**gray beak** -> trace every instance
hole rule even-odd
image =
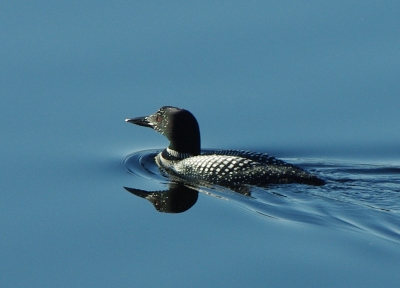
[[[152,127],[147,119],[147,117],[137,117],[135,118],[127,119],[124,121],[141,126],[148,127],[152,128]]]

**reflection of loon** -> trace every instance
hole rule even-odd
[[[129,192],[141,198],[143,198],[151,202],[157,211],[167,213],[180,213],[189,210],[197,201],[200,190],[197,186],[189,186],[185,183],[179,181],[175,182],[173,181],[169,183],[167,190],[153,191],[149,191],[127,187],[123,187]],[[250,196],[249,187],[243,186],[239,187],[230,188],[235,192],[246,196]],[[221,189],[212,189],[213,193],[207,192],[204,193],[218,198],[222,198],[218,192]],[[279,194],[273,193],[278,196],[283,196]],[[227,199],[231,198],[227,194]]]
[[[264,186],[270,184],[293,183],[300,183],[314,185],[324,185],[324,181],[298,167],[277,159],[266,154],[234,150],[205,152],[201,154],[200,141],[200,133],[197,121],[193,115],[187,110],[169,106],[164,106],[158,110],[155,114],[145,117],[141,117],[125,120],[128,122],[142,126],[150,127],[164,135],[170,140],[170,145],[156,156],[156,161],[159,167],[166,171],[170,175],[177,177],[186,181],[198,183],[205,182],[228,187],[238,187],[247,184],[251,185]]]
[[[155,191],[151,192],[143,190],[126,187],[124,187],[125,189],[133,194],[142,198],[146,199],[151,202],[157,211],[167,213],[179,213],[184,212],[191,208],[197,201],[198,197],[198,191],[188,187],[180,183],[173,183],[173,182],[169,184],[169,190],[163,191]]]

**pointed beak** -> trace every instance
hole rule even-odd
[[[148,122],[147,117],[135,117],[137,118],[126,119],[125,121],[129,123],[135,124],[141,126],[148,127],[152,128],[152,125],[151,127],[149,120]]]

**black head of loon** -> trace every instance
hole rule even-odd
[[[146,127],[150,127],[166,136],[170,140],[169,148],[180,153],[189,154],[193,156],[199,155],[201,147],[200,144],[200,132],[198,123],[193,114],[186,110],[170,106],[163,106],[155,113],[149,116],[133,118],[124,120],[127,122]]]

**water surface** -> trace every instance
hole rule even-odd
[[[0,287],[377,287],[397,287],[400,282],[399,206],[400,122],[399,1],[280,2],[250,1],[181,3],[157,1],[142,3],[69,1],[64,3],[32,1],[1,1],[0,6],[0,108],[1,112],[0,171]],[[171,189],[169,180],[161,175],[148,155],[166,146],[167,140],[153,131],[124,123],[125,118],[148,115],[164,105],[186,108],[196,116],[200,125],[203,148],[251,150],[265,152],[316,173],[328,181],[326,186],[286,185],[251,189],[251,197],[218,187],[192,187],[187,202],[194,204],[182,213],[159,213],[150,202],[127,191],[124,187],[149,191]]]

